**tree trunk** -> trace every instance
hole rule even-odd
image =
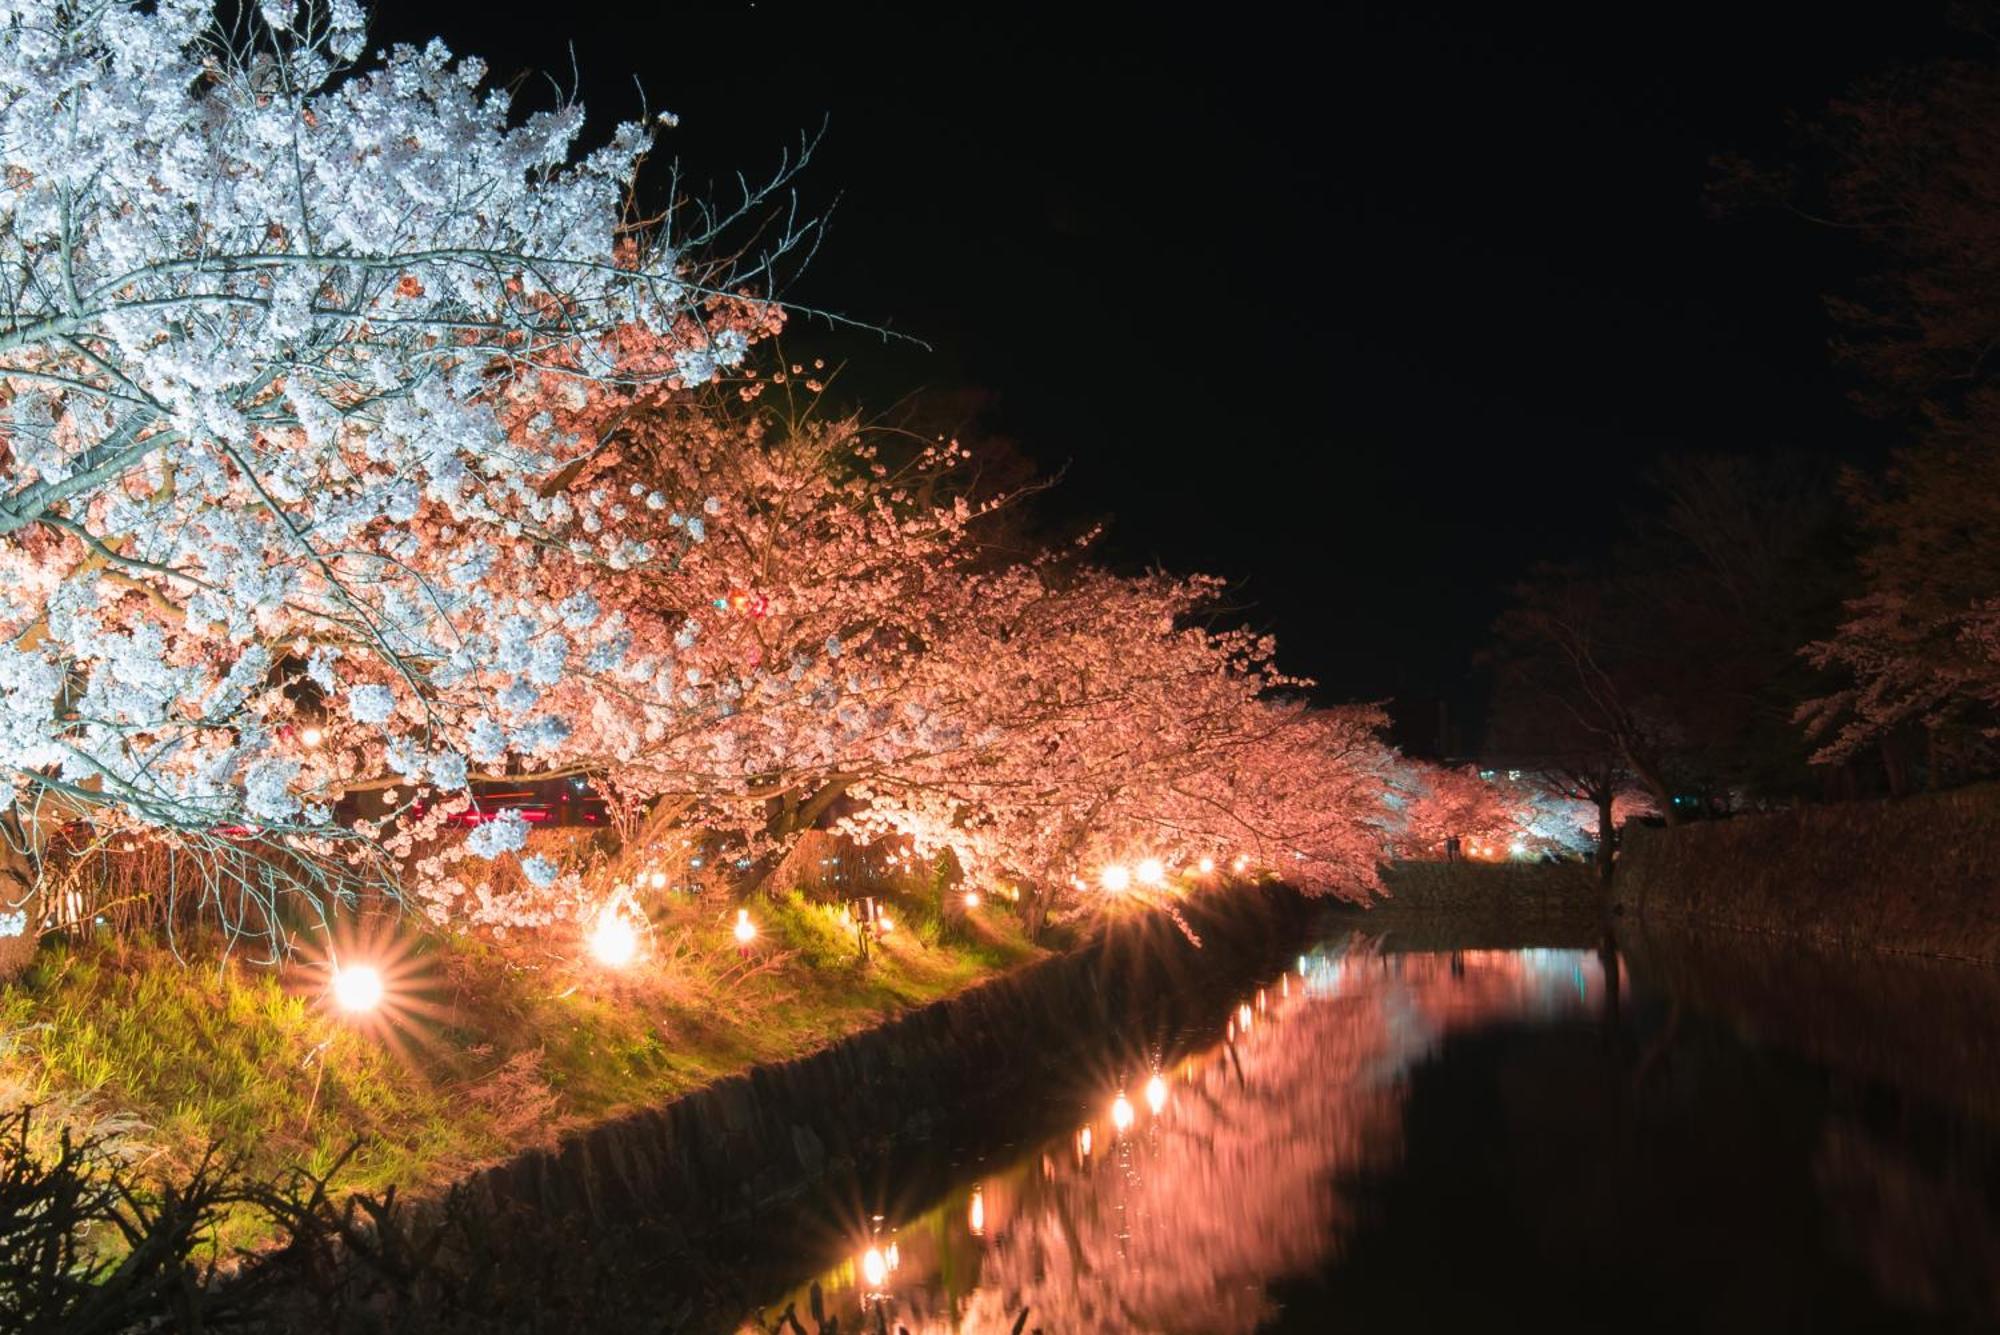
[[[850,778],[835,778],[804,800],[793,790],[773,800],[768,830],[778,842],[774,849],[757,860],[734,881],[734,895],[738,900],[747,898],[761,889],[790,853],[799,834],[810,829],[845,792],[852,782]]]
[[[1024,931],[1030,943],[1038,943],[1046,918],[1049,899],[1048,893],[1038,883],[1026,886],[1022,912]]]
[[[34,954],[41,918],[37,869],[33,859],[19,847],[11,830],[0,834],[0,980],[10,979],[25,968]]]
[[[1601,888],[1608,903],[1613,873],[1616,833],[1613,814],[1614,795],[1608,788],[1597,795],[1598,822],[1596,860]]]
[[[1890,796],[1898,798],[1907,796],[1910,790],[1908,766],[1895,736],[1891,734],[1883,737],[1878,747],[1883,764]]]

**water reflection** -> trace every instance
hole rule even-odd
[[[1387,1173],[1400,1159],[1408,1075],[1456,1032],[1521,1021],[1543,1024],[1592,1015],[1606,997],[1605,962],[1587,950],[1533,950],[1390,954],[1355,938],[1301,958],[1298,969],[1245,995],[1216,1040],[1162,1057],[1182,1078],[1171,1088],[1159,1070],[1149,1073],[1137,1103],[1122,1089],[1110,1089],[1068,1140],[1034,1150],[880,1237],[818,1278],[829,1310],[846,1330],[880,1309],[912,1333],[1009,1330],[1023,1307],[1047,1331],[1254,1331],[1277,1315],[1272,1285],[1316,1272],[1339,1254],[1358,1220],[1344,1185],[1363,1173]]]

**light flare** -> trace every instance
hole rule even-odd
[[[372,1011],[380,1005],[385,995],[385,988],[381,973],[373,966],[366,963],[337,967],[333,974],[331,987],[334,998],[342,1009],[352,1013],[363,1013]]]
[[[630,964],[637,957],[639,946],[639,935],[636,927],[628,917],[616,909],[607,907],[600,915],[587,941],[590,952],[601,964],[611,968],[622,968]]]

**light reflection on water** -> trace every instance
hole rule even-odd
[[[1594,951],[1535,949],[1386,954],[1357,939],[1300,958],[1298,968],[1245,994],[1217,1040],[1166,1055],[1155,1070],[1129,1073],[1128,1086],[1108,1088],[1074,1130],[969,1183],[918,1217],[878,1229],[819,1277],[827,1308],[843,1329],[874,1328],[878,1308],[912,1334],[1009,1330],[1024,1306],[1043,1330],[1252,1332],[1276,1315],[1272,1284],[1311,1275],[1339,1256],[1358,1220],[1342,1184],[1359,1174],[1391,1171],[1400,1159],[1407,1076],[1453,1034],[1517,1021],[1545,1026],[1594,1016],[1606,998],[1605,964]]]

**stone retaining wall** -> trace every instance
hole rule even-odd
[[[1840,947],[1857,947],[2000,963],[2000,784],[1895,800],[1824,805],[1666,829],[1628,828],[1617,864],[1614,893],[1624,913],[1647,919],[1715,925],[1782,935]]]
[[[1542,863],[1461,861],[1457,862],[1415,861],[1386,865],[1380,873],[1387,892],[1377,906],[1391,913],[1447,913],[1460,918],[1559,916],[1575,913],[1596,914],[1599,906],[1595,868],[1581,862]]]

